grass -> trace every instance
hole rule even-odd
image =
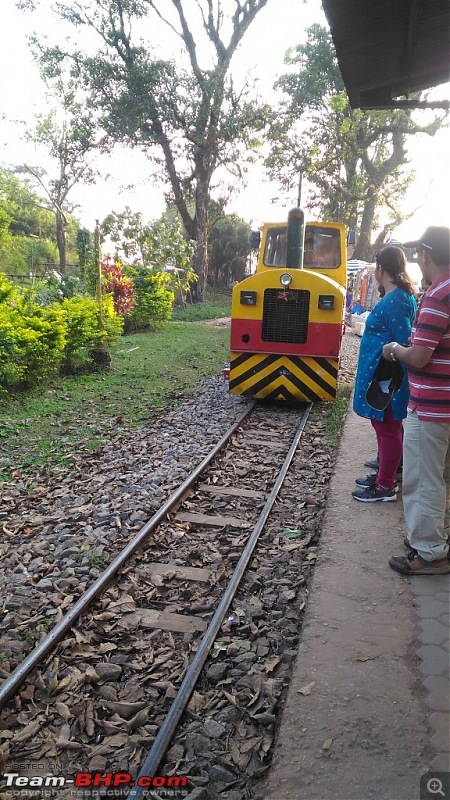
[[[337,446],[342,431],[351,393],[354,385],[345,384],[338,388],[335,402],[330,406],[330,410],[326,418],[325,438],[328,443],[333,446]]]
[[[111,349],[112,367],[110,371],[61,379],[52,385],[39,386],[28,392],[9,397],[0,403],[0,482],[34,472],[42,467],[63,469],[70,466],[73,455],[81,450],[95,450],[108,440],[112,433],[123,432],[143,424],[151,417],[153,412],[175,404],[185,397],[194,394],[201,380],[213,375],[229,360],[229,329],[199,322],[173,321],[162,331],[126,335]],[[205,319],[230,315],[230,304],[225,295],[223,305],[219,306],[216,299],[192,308]]]
[[[223,317],[230,316],[231,298],[231,292],[220,292],[209,290],[207,300],[204,304],[187,304],[185,308],[178,308],[173,310],[172,317],[173,321],[194,321],[219,318]]]

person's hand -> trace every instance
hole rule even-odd
[[[397,360],[395,356],[395,350],[398,345],[398,342],[391,342],[383,346],[382,353],[383,358],[388,361],[393,361]]]
[[[382,351],[382,355],[384,359],[389,360],[390,360],[390,356],[391,344],[389,343],[385,345],[384,344]]]

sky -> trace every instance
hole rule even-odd
[[[34,30],[47,33],[50,41],[60,32],[52,16],[42,11],[38,14],[25,14],[17,10],[14,0],[2,0],[0,38],[0,111],[8,120],[19,119],[31,124],[35,115],[48,109],[44,88],[32,59],[27,39]],[[248,73],[258,78],[260,89],[268,102],[274,96],[271,88],[276,77],[286,71],[283,61],[285,50],[303,40],[305,29],[314,22],[326,23],[320,0],[269,0],[267,6],[260,12],[245,35],[244,45],[236,55],[233,68],[236,75]],[[127,204],[134,211],[140,211],[146,220],[156,219],[164,208],[164,190],[149,178],[150,172],[145,155],[118,147],[112,156],[101,158],[98,162],[101,173],[111,175],[107,181],[102,180],[95,186],[77,186],[71,194],[70,201],[79,205],[74,213],[83,225],[93,230],[96,219],[101,220],[113,210],[121,212]],[[408,146],[411,165],[417,174],[414,184],[405,194],[403,211],[414,211],[414,216],[393,232],[393,237],[402,241],[419,237],[427,225],[449,225],[450,135],[446,129],[433,137],[418,135],[412,138]],[[267,181],[262,166],[255,166],[248,178],[248,186],[237,193],[226,210],[237,213],[255,228],[265,221],[281,221],[286,219],[288,210],[296,204],[296,196],[285,196],[282,201],[274,204],[271,199],[278,194],[278,188]],[[0,120],[0,163],[6,166],[25,162],[37,164],[36,154],[21,138],[24,127]],[[433,97],[450,97],[450,83],[432,90]],[[44,0],[45,7],[50,8],[52,0]],[[166,42],[160,41],[160,47],[166,46]],[[131,184],[133,189],[124,189]]]

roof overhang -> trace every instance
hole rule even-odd
[[[430,102],[414,100],[407,95],[448,82],[450,78],[449,49],[450,37],[449,0],[321,0],[329,24],[336,51],[337,58],[352,108],[449,107],[448,99]]]

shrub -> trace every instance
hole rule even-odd
[[[131,312],[134,304],[135,290],[132,279],[123,273],[122,265],[118,262],[114,263],[108,257],[102,260],[101,267],[104,278],[105,289],[107,293],[112,295],[116,312],[119,316],[124,317]]]
[[[115,311],[112,297],[108,295],[103,298],[103,331],[99,327],[99,314],[97,301],[93,298],[86,296],[77,296],[63,300],[62,308],[65,315],[68,332],[68,337],[63,359],[62,370],[64,374],[71,374],[88,369],[95,368],[97,360],[93,351],[104,349],[119,338],[123,329],[123,322]]]
[[[11,305],[14,301],[17,295],[16,289],[3,273],[0,273],[0,395],[7,388],[16,384],[20,381],[23,370],[18,363],[19,359],[18,349],[15,334],[14,318],[16,311]]]
[[[12,283],[4,274],[0,272],[0,304],[4,302],[13,300],[13,298],[17,296],[17,292],[16,288]]]
[[[124,329],[124,321],[120,315],[115,311],[113,295],[107,294],[103,296],[103,320],[104,328],[102,340],[102,344],[107,347],[108,347],[120,338]]]
[[[123,330],[123,320],[115,313],[112,295],[103,297],[103,330],[99,329],[98,308],[96,300],[86,296],[75,296],[60,302],[51,302],[52,295],[61,296],[60,282],[37,282],[27,289],[20,289],[14,285],[0,272],[0,394],[8,390],[25,389],[57,374],[59,370],[66,374],[94,368],[99,364],[109,363],[109,355],[105,349],[120,337]]]
[[[23,376],[24,367],[19,364],[19,352],[15,335],[15,327],[6,309],[0,305],[0,396],[5,390],[18,384]]]
[[[0,380],[3,390],[10,388],[26,388],[57,373],[62,360],[67,338],[67,332],[64,313],[59,306],[44,308],[18,295],[17,300],[0,303]]]
[[[127,268],[127,274],[132,278],[136,293],[134,306],[126,318],[125,327],[126,331],[151,330],[156,330],[164,325],[171,317],[174,294],[168,287],[169,278],[167,274],[161,273],[155,273],[144,267]]]

